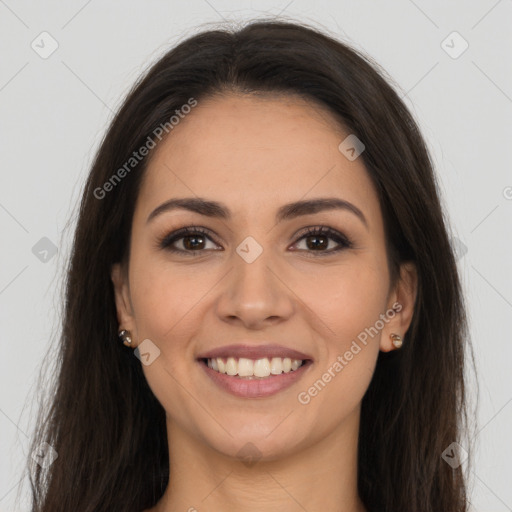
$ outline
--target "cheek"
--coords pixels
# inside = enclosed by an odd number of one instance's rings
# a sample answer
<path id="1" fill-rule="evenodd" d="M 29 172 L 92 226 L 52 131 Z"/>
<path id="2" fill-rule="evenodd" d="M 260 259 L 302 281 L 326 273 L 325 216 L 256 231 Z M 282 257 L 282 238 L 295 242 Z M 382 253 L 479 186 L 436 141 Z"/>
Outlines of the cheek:
<path id="1" fill-rule="evenodd" d="M 361 331 L 374 324 L 385 309 L 388 290 L 388 275 L 385 265 L 377 266 L 366 257 L 358 259 L 356 255 L 347 265 L 333 266 L 316 273 L 312 277 L 296 281 L 297 285 L 294 290 L 309 308 L 323 323 L 324 327 L 322 331 L 330 338 L 335 341 L 340 349 Z"/>
<path id="2" fill-rule="evenodd" d="M 192 267 L 171 265 L 162 259 L 141 252 L 132 255 L 130 272 L 131 294 L 138 336 L 141 340 L 148 338 L 159 347 L 160 353 L 154 364 L 142 367 L 147 381 L 154 394 L 167 412 L 172 411 L 173 418 L 181 418 L 187 429 L 191 430 L 195 428 L 190 419 L 202 414 L 196 410 L 197 405 L 183 389 L 187 387 L 189 372 L 194 362 L 191 352 L 192 347 L 190 341 L 198 327 L 199 323 L 196 313 L 199 309 L 198 302 L 213 285 L 209 282 L 213 278 L 192 271 Z"/>
<path id="3" fill-rule="evenodd" d="M 176 330 L 181 330 L 187 318 L 199 300 L 211 288 L 210 279 L 207 275 L 201 276 L 190 267 L 185 266 L 181 269 L 157 258 L 151 258 L 142 254 L 140 256 L 134 255 L 132 268 L 131 283 L 131 294 L 137 329 L 141 335 L 149 338 L 153 337 L 163 343 L 171 336 L 176 334 Z M 190 277 L 192 272 L 194 277 Z"/>
<path id="4" fill-rule="evenodd" d="M 379 315 L 384 312 L 386 304 L 387 289 L 385 276 L 366 268 L 359 273 L 354 272 L 344 277 L 342 285 L 340 289 L 333 298 L 333 303 L 340 306 L 332 309 L 331 313 L 335 324 L 334 330 L 339 333 L 342 340 L 352 339 L 371 326 L 379 319 Z"/>
<path id="5" fill-rule="evenodd" d="M 132 253 L 130 263 L 130 292 L 138 325 L 151 325 L 158 330 L 164 327 L 168 329 L 179 319 L 188 313 L 201 298 L 215 284 L 215 279 L 208 265 L 195 264 L 191 261 L 178 264 L 171 262 L 164 252 L 156 254 L 142 248 Z"/>
<path id="6" fill-rule="evenodd" d="M 333 268 L 312 280 L 315 284 L 308 292 L 305 286 L 299 293 L 304 301 L 315 314 L 317 326 L 321 330 L 325 343 L 322 348 L 318 367 L 306 385 L 314 388 L 304 390 L 317 407 L 335 410 L 335 416 L 339 419 L 356 405 L 362 398 L 371 380 L 379 351 L 380 332 L 375 330 L 376 323 L 381 326 L 380 315 L 385 312 L 388 287 L 388 276 L 385 264 L 378 265 L 366 256 L 353 260 L 356 264 Z"/>

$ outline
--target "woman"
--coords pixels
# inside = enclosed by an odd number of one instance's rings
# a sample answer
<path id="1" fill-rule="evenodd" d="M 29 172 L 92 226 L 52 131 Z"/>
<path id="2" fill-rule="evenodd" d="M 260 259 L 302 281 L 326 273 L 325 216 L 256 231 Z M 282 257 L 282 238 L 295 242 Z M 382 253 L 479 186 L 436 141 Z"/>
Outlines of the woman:
<path id="1" fill-rule="evenodd" d="M 213 30 L 191 37 L 163 56 L 135 85 L 113 121 L 97 153 L 83 195 L 68 273 L 60 366 L 55 395 L 38 428 L 34 449 L 44 444 L 56 452 L 48 464 L 32 464 L 33 511 L 277 511 L 412 512 L 467 511 L 467 482 L 461 466 L 470 447 L 461 440 L 467 415 L 464 376 L 467 331 L 463 297 L 429 155 L 415 121 L 375 64 L 344 44 L 312 28 L 288 22 L 258 20 L 237 31 Z"/>

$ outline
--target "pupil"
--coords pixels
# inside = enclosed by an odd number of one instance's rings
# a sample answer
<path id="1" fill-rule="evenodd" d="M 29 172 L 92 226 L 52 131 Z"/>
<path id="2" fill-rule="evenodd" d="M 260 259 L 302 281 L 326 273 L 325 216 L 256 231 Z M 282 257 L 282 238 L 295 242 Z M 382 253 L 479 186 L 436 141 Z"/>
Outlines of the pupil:
<path id="1" fill-rule="evenodd" d="M 323 240 L 323 242 L 312 244 L 313 248 L 326 248 L 327 246 L 326 241 L 326 237 L 322 236 L 310 236 L 309 238 L 308 236 L 308 241 L 311 240 L 316 240 L 314 241 L 318 242 L 319 239 Z M 309 243 L 308 242 L 308 247 L 311 248 Z"/>

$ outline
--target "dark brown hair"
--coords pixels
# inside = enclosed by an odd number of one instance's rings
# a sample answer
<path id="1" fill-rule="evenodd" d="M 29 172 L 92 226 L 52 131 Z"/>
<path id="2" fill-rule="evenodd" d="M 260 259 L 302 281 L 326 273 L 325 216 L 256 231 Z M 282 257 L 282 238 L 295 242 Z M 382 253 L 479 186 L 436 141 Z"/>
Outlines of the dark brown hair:
<path id="1" fill-rule="evenodd" d="M 32 447 L 47 441 L 59 455 L 49 468 L 29 464 L 34 512 L 139 511 L 152 506 L 161 498 L 169 479 L 168 450 L 164 411 L 146 382 L 139 360 L 118 340 L 118 325 L 110 273 L 113 263 L 127 259 L 134 206 L 149 155 L 100 199 L 97 192 L 149 137 L 192 97 L 198 101 L 223 92 L 293 94 L 323 104 L 350 134 L 355 134 L 367 147 L 361 156 L 379 197 L 387 238 L 389 263 L 396 280 L 400 263 L 413 260 L 418 269 L 418 293 L 412 322 L 401 350 L 379 354 L 375 373 L 362 402 L 358 455 L 358 487 L 361 498 L 370 512 L 466 512 L 468 507 L 466 476 L 460 466 L 453 468 L 440 457 L 449 444 L 460 441 L 469 453 L 471 447 L 460 439 L 468 428 L 468 402 L 465 383 L 465 348 L 470 346 L 461 285 L 431 159 L 418 126 L 383 71 L 371 59 L 322 31 L 299 23 L 276 19 L 254 21 L 239 29 L 211 29 L 182 41 L 151 66 L 133 87 L 109 127 L 97 153 L 84 190 L 66 279 L 65 304 L 55 385 L 47 407 L 41 409 Z"/>

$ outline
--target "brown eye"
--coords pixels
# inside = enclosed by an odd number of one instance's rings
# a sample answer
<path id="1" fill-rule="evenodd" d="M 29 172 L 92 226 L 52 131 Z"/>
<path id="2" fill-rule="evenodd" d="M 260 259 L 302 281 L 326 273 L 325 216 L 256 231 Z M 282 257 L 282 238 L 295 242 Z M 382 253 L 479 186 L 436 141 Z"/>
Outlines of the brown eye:
<path id="1" fill-rule="evenodd" d="M 186 250 L 195 250 L 204 248 L 205 244 L 205 237 L 202 235 L 188 235 L 180 239 L 184 241 L 182 243 Z"/>
<path id="2" fill-rule="evenodd" d="M 164 237 L 158 244 L 160 248 L 171 252 L 184 253 L 199 253 L 206 249 L 218 250 L 218 246 L 211 238 L 203 228 L 195 227 L 186 227 L 173 232 Z M 209 241 L 213 245 L 209 247 L 208 246 Z"/>
<path id="3" fill-rule="evenodd" d="M 329 242 L 329 238 L 324 235 L 310 235 L 305 238 L 307 247 L 312 250 L 327 249 Z"/>
<path id="4" fill-rule="evenodd" d="M 352 247 L 352 244 L 348 238 L 337 231 L 325 226 L 311 227 L 301 236 L 296 244 L 303 241 L 305 242 L 305 249 L 298 249 L 302 250 L 319 253 L 318 255 L 327 255 Z"/>

